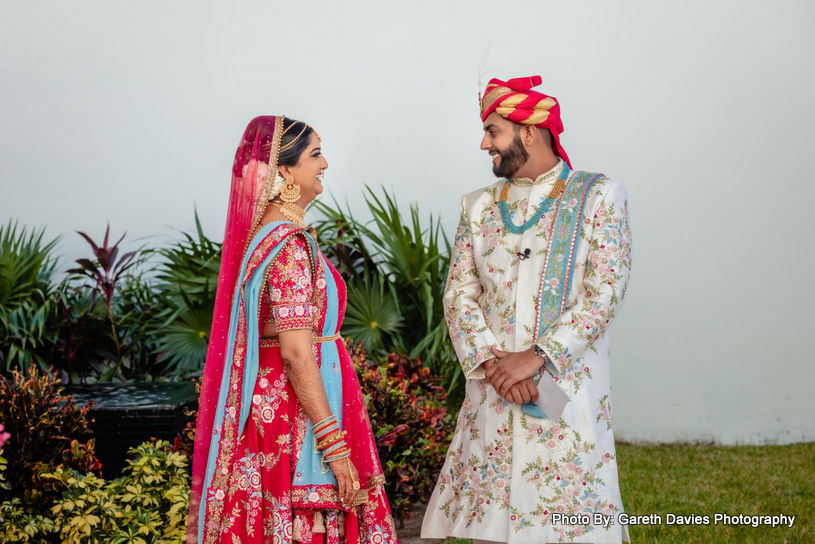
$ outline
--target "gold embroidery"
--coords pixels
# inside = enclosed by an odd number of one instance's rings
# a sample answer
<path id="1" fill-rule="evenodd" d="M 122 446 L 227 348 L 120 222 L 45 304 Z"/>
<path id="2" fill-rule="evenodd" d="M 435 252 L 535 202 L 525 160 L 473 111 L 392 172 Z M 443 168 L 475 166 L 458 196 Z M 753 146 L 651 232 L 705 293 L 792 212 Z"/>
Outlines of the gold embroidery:
<path id="1" fill-rule="evenodd" d="M 489 109 L 496 100 L 505 95 L 511 93 L 516 92 L 506 87 L 497 86 L 485 95 L 481 102 L 481 113 Z"/>
<path id="2" fill-rule="evenodd" d="M 383 473 L 379 475 L 374 477 L 369 480 L 368 485 L 368 489 L 371 489 L 375 487 L 380 485 L 384 485 L 386 483 L 386 479 Z"/>
<path id="3" fill-rule="evenodd" d="M 292 490 L 291 495 L 292 502 L 296 503 L 305 502 L 332 502 L 339 503 L 340 500 L 337 488 L 332 486 L 331 488 L 322 487 L 317 489 L 316 492 L 319 498 L 314 501 L 304 501 L 303 499 L 308 496 L 308 491 L 301 487 L 297 487 Z"/>
<path id="4" fill-rule="evenodd" d="M 266 179 L 253 216 L 251 232 L 258 226 L 270 199 L 271 188 L 278 170 L 277 163 L 284 120 L 284 116 L 278 116 L 275 120 L 275 126 L 270 150 L 268 174 Z M 244 252 L 248 249 L 248 242 Z"/>
<path id="5" fill-rule="evenodd" d="M 556 166 L 548 172 L 537 177 L 534 181 L 529 178 L 513 178 L 512 181 L 515 185 L 522 186 L 530 186 L 541 185 L 558 176 L 562 173 L 565 164 L 561 159 Z"/>

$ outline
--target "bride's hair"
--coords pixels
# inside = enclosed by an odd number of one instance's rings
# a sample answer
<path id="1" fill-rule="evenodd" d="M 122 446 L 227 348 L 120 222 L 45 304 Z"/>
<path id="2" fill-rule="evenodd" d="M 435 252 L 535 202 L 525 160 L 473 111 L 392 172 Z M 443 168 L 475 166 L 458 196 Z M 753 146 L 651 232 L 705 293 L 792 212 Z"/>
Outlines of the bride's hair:
<path id="1" fill-rule="evenodd" d="M 314 132 L 313 128 L 309 125 L 293 119 L 285 118 L 283 125 L 284 134 L 281 140 L 280 146 L 282 150 L 279 154 L 277 162 L 278 166 L 295 166 L 298 162 L 302 154 L 308 146 L 311 134 Z M 286 146 L 296 139 L 293 145 Z"/>

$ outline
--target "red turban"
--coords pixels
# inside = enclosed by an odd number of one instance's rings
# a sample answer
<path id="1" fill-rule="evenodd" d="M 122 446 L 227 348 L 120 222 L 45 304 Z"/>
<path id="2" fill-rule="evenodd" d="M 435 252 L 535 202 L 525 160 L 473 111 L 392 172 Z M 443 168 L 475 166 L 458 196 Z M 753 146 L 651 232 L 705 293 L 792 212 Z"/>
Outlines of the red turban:
<path id="1" fill-rule="evenodd" d="M 568 157 L 560 144 L 559 135 L 563 130 L 559 104 L 556 99 L 531 89 L 541 84 L 542 80 L 540 76 L 527 77 L 511 79 L 506 82 L 496 79 L 490 80 L 480 101 L 482 123 L 493 111 L 512 122 L 523 125 L 531 125 L 541 128 L 549 129 L 553 138 L 553 151 L 571 167 Z"/>

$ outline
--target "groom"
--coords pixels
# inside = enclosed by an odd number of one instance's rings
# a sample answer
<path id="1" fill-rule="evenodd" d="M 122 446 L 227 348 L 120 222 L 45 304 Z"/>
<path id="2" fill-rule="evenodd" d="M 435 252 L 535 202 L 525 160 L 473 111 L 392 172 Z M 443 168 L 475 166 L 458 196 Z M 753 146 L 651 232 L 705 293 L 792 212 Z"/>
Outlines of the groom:
<path id="1" fill-rule="evenodd" d="M 484 136 L 480 147 L 492 156 L 493 172 L 500 181 L 464 196 L 444 300 L 449 331 L 467 381 L 466 394 L 443 469 L 426 511 L 422 538 L 470 538 L 477 542 L 539 543 L 560 541 L 618 543 L 629 538 L 617 517 L 622 511 L 611 417 L 609 327 L 621 306 L 629 277 L 631 244 L 625 188 L 601 174 L 573 170 L 559 139 L 563 129 L 558 100 L 532 89 L 541 83 L 539 75 L 505 81 L 491 79 L 480 102 Z"/>

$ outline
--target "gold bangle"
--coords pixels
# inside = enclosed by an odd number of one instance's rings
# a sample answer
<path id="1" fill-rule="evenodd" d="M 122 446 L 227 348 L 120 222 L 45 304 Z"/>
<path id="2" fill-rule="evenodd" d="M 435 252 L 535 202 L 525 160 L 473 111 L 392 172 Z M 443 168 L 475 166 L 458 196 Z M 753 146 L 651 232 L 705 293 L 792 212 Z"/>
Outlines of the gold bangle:
<path id="1" fill-rule="evenodd" d="M 321 450 L 336 443 L 341 440 L 346 436 L 347 432 L 345 431 L 338 431 L 333 433 L 318 443 L 317 447 Z"/>

